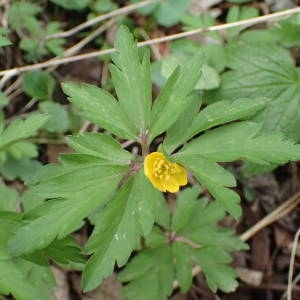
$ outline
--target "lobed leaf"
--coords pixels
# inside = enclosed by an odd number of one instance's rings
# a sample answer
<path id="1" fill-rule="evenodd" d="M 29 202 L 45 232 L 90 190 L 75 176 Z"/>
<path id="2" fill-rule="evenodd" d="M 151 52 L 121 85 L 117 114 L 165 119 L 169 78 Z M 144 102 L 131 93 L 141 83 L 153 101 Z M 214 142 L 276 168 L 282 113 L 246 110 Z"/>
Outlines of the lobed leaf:
<path id="1" fill-rule="evenodd" d="M 141 62 L 140 60 L 137 45 L 127 27 L 123 26 L 120 26 L 117 32 L 115 46 L 117 53 L 112 55 L 112 59 L 115 64 L 110 66 L 113 81 L 120 105 L 127 114 L 127 115 L 134 127 L 136 132 L 142 133 L 148 129 L 150 120 L 150 113 L 152 101 L 152 85 L 150 67 L 150 55 L 148 51 L 146 51 Z"/>
<path id="2" fill-rule="evenodd" d="M 0 151 L 2 151 L 13 144 L 21 140 L 36 134 L 37 130 L 41 128 L 46 121 L 48 120 L 48 116 L 40 114 L 36 114 L 31 116 L 30 116 L 25 120 L 15 120 L 10 123 L 8 127 L 4 129 L 0 126 Z"/>
<path id="3" fill-rule="evenodd" d="M 240 200 L 239 195 L 229 188 L 236 185 L 235 179 L 232 174 L 227 171 L 213 161 L 204 157 L 200 155 L 190 154 L 185 153 L 185 154 L 177 157 L 176 160 L 182 164 L 193 173 L 193 174 L 202 185 L 208 189 L 208 190 L 217 201 L 221 203 L 224 209 L 237 219 L 242 215 L 242 210 L 239 204 Z"/>
<path id="4" fill-rule="evenodd" d="M 189 139 L 195 135 L 203 131 L 218 125 L 237 120 L 252 117 L 256 113 L 262 110 L 269 103 L 269 99 L 265 98 L 251 99 L 247 98 L 238 99 L 233 102 L 229 101 L 222 101 L 209 105 L 196 114 L 197 110 L 193 113 L 188 109 L 189 114 L 185 115 L 184 123 L 180 122 L 181 118 L 174 125 L 176 130 L 180 130 L 180 134 L 171 128 L 167 134 L 164 144 L 165 149 L 170 152 L 172 151 Z M 182 124 L 182 128 L 177 128 Z"/>
<path id="5" fill-rule="evenodd" d="M 114 139 L 112 137 L 102 133 L 85 133 L 85 134 L 77 136 L 68 137 L 67 141 L 69 146 L 79 153 L 83 153 L 97 157 L 102 158 L 113 163 L 117 165 L 122 164 L 128 165 L 129 163 L 134 157 L 132 154 L 122 148 L 122 146 Z"/>
<path id="6" fill-rule="evenodd" d="M 271 104 L 264 110 L 254 116 L 255 121 L 263 122 L 262 132 L 265 133 L 283 132 L 289 138 L 300 141 L 300 132 L 298 129 L 300 125 L 300 117 L 298 112 L 300 95 L 299 78 L 299 71 L 295 66 L 290 54 L 282 48 L 266 43 L 257 43 L 254 45 L 241 45 L 233 44 L 228 47 L 228 67 L 232 69 L 222 75 L 222 83 L 220 88 L 207 94 L 206 98 L 208 102 L 228 100 L 233 101 L 238 98 L 245 97 L 257 98 L 263 95 L 271 100 Z"/>
<path id="7" fill-rule="evenodd" d="M 123 289 L 123 295 L 125 299 L 136 300 L 165 300 L 172 292 L 172 287 L 174 276 L 174 269 L 172 259 L 172 254 L 170 245 L 166 244 L 153 249 L 146 250 L 142 252 L 132 260 L 120 274 L 117 278 L 122 282 L 126 282 L 130 281 Z"/>
<path id="8" fill-rule="evenodd" d="M 273 163 L 282 164 L 287 162 L 290 160 L 300 160 L 300 145 L 295 145 L 292 141 L 284 140 L 283 134 L 258 135 L 262 127 L 262 124 L 251 122 L 240 122 L 220 127 L 208 132 L 195 139 L 184 147 L 179 153 L 178 156 L 183 155 L 198 155 L 217 162 L 226 162 L 240 159 L 253 162 L 260 164 L 266 164 Z"/>
<path id="9" fill-rule="evenodd" d="M 124 265 L 141 235 L 147 235 L 150 231 L 154 222 L 155 216 L 155 202 L 160 193 L 156 191 L 146 178 L 142 170 L 134 179 L 130 180 L 119 190 L 115 196 L 99 214 L 99 219 L 92 235 L 86 247 L 87 253 L 94 253 L 87 264 L 83 274 L 83 285 L 85 290 L 90 290 L 96 287 L 103 279 L 112 273 L 115 262 L 120 266 Z"/>
<path id="10" fill-rule="evenodd" d="M 80 86 L 70 82 L 62 84 L 63 91 L 70 97 L 69 100 L 75 105 L 81 109 L 81 115 L 90 121 L 97 124 L 105 129 L 122 138 L 129 139 L 137 139 L 136 133 L 131 125 L 127 115 L 113 96 L 107 92 L 95 86 L 87 84 L 83 84 Z"/>
<path id="11" fill-rule="evenodd" d="M 15 234 L 9 242 L 9 250 L 15 255 L 19 255 L 23 253 L 29 253 L 35 250 L 44 248 L 57 238 L 62 239 L 71 232 L 82 226 L 82 219 L 104 203 L 113 193 L 127 169 L 126 167 L 108 165 L 97 161 L 96 164 L 94 160 L 91 165 L 87 161 L 68 166 L 52 166 L 52 168 L 46 168 L 45 176 L 41 176 L 41 182 L 32 188 L 33 191 L 47 198 L 64 197 L 66 199 L 59 199 L 48 201 L 25 214 L 24 224 L 15 230 Z M 24 244 L 24 238 L 28 243 Z"/>
<path id="12" fill-rule="evenodd" d="M 25 271 L 20 263 L 20 260 L 14 261 L 11 258 L 5 251 L 1 246 L 0 248 L 0 275 L 1 279 L 0 284 L 0 294 L 8 295 L 11 294 L 18 300 L 47 299 L 51 299 L 49 288 L 43 288 L 43 283 L 40 276 L 40 280 L 33 281 L 29 279 Z M 39 276 L 43 275 L 39 271 Z"/>
<path id="13" fill-rule="evenodd" d="M 204 62 L 204 57 L 201 53 L 186 60 L 184 67 L 177 67 L 169 78 L 164 87 L 161 91 L 152 108 L 152 116 L 150 126 L 150 133 L 149 142 L 153 140 L 158 135 L 169 129 L 179 117 L 188 107 L 191 103 L 193 97 L 188 97 L 191 93 L 199 79 L 201 75 L 201 69 Z"/>

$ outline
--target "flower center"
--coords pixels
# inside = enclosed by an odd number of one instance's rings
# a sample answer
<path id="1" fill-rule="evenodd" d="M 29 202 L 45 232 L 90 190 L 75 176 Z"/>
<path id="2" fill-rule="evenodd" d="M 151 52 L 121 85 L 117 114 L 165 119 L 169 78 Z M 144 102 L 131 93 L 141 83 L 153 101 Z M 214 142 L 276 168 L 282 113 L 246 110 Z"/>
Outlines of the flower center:
<path id="1" fill-rule="evenodd" d="M 172 177 L 170 176 L 175 174 L 175 169 L 173 164 L 171 163 L 170 163 L 164 159 L 160 158 L 157 158 L 154 162 L 153 174 L 155 178 L 166 180 L 168 180 Z"/>

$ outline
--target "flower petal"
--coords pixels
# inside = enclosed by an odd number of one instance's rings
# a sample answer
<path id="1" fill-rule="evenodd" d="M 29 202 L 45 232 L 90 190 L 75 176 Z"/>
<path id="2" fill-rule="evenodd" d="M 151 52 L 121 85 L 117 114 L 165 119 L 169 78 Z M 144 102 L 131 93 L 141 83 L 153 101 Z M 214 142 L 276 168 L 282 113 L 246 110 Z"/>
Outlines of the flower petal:
<path id="1" fill-rule="evenodd" d="M 168 192 L 175 193 L 179 191 L 179 186 L 176 180 L 176 179 L 171 177 L 167 180 L 162 180 L 161 182 L 164 187 Z"/>
<path id="2" fill-rule="evenodd" d="M 188 181 L 187 180 L 187 173 L 185 169 L 179 165 L 177 164 L 175 164 L 175 172 L 174 177 L 179 185 L 182 186 L 186 185 Z"/>

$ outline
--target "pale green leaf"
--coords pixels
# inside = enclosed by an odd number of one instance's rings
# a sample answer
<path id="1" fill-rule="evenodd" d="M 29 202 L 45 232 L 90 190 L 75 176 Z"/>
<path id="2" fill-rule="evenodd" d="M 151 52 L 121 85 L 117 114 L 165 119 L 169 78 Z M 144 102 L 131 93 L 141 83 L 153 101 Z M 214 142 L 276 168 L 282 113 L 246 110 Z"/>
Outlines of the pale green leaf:
<path id="1" fill-rule="evenodd" d="M 190 105 L 192 98 L 188 97 L 194 88 L 201 75 L 201 71 L 204 60 L 203 54 L 198 54 L 186 60 L 186 61 L 183 67 L 177 67 L 168 80 L 160 93 L 153 106 L 149 140 L 151 140 L 171 127 L 179 117 L 187 108 Z"/>
<path id="2" fill-rule="evenodd" d="M 70 126 L 70 121 L 69 116 L 67 112 L 63 106 L 57 103 L 55 103 L 47 101 L 39 104 L 39 108 L 41 112 L 45 113 L 49 116 L 49 120 L 44 124 L 43 128 L 49 132 L 53 132 L 62 133 L 68 130 Z"/>
<path id="3" fill-rule="evenodd" d="M 163 87 L 167 80 L 172 74 L 178 65 L 182 67 L 185 65 L 186 61 L 190 55 L 188 56 L 184 53 L 173 53 L 166 56 L 163 60 L 156 62 L 156 65 L 153 67 L 159 69 L 159 73 L 154 77 L 154 81 L 159 87 Z M 205 62 L 202 67 L 202 75 L 194 87 L 194 89 L 199 90 L 207 90 L 214 89 L 218 87 L 220 83 L 220 79 L 218 74 L 214 68 L 210 66 Z M 199 52 L 199 48 L 197 51 L 193 51 L 193 55 Z"/>
<path id="4" fill-rule="evenodd" d="M 188 8 L 191 2 L 191 0 L 165 0 L 167 1 L 163 1 L 159 4 L 158 8 L 155 13 L 155 16 L 159 24 L 165 26 L 172 26 L 179 22 L 181 17 Z"/>
<path id="5" fill-rule="evenodd" d="M 253 18 L 259 16 L 259 11 L 257 8 L 250 6 L 238 7 L 240 6 L 232 6 L 229 10 L 226 17 L 226 23 L 230 23 Z M 231 28 L 227 29 L 227 38 L 230 40 L 236 37 L 243 28 L 242 26 L 238 26 Z"/>

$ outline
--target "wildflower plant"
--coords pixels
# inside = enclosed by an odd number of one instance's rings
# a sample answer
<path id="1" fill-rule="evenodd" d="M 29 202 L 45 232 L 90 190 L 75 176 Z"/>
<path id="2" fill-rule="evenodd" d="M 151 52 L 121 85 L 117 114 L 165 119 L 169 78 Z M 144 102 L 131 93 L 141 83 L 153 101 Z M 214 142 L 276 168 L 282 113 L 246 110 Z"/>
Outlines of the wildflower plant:
<path id="1" fill-rule="evenodd" d="M 113 272 L 115 265 L 125 268 L 119 274 L 120 281 L 126 283 L 123 293 L 126 299 L 165 299 L 171 294 L 174 280 L 178 281 L 182 291 L 188 291 L 192 282 L 192 266 L 200 265 L 210 289 L 230 292 L 237 287 L 236 272 L 227 264 L 232 261 L 229 252 L 248 248 L 245 244 L 235 236 L 232 230 L 221 228 L 215 225 L 228 213 L 238 220 L 242 213 L 239 196 L 232 188 L 237 184 L 234 176 L 220 164 L 240 160 L 266 165 L 274 163 L 281 164 L 300 158 L 300 146 L 288 141 L 279 133 L 260 135 L 262 124 L 246 120 L 267 107 L 270 101 L 261 97 L 217 102 L 201 109 L 201 95 L 193 90 L 200 78 L 205 57 L 200 53 L 188 59 L 174 70 L 153 102 L 149 51 L 140 51 L 127 28 L 121 26 L 117 33 L 115 45 L 116 51 L 112 56 L 111 74 L 116 93 L 116 97 L 104 90 L 87 84 L 64 83 L 62 87 L 72 103 L 80 109 L 83 117 L 103 128 L 103 132 L 82 134 L 68 137 L 68 143 L 75 153 L 61 155 L 59 163 L 45 166 L 37 177 L 28 182 L 32 192 L 47 200 L 24 213 L 22 218 L 15 219 L 10 230 L 15 233 L 8 243 L 8 255 L 31 261 L 38 265 L 44 262 L 37 257 L 49 257 L 64 266 L 71 265 L 83 270 L 83 290 L 87 291 L 95 288 Z M 95 227 L 83 251 L 89 257 L 84 264 L 79 248 L 70 239 L 70 234 L 83 226 L 86 219 Z M 141 147 L 139 153 L 134 154 L 124 149 L 119 142 L 130 139 Z M 164 192 L 178 193 L 174 211 L 169 210 Z M 201 187 L 205 187 L 210 195 L 210 199 L 200 196 Z M 188 182 L 188 176 L 192 176 L 200 183 L 195 185 Z M 7 288 L 5 292 L 17 293 Z M 136 255 L 131 259 L 134 250 Z"/>

